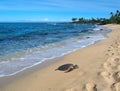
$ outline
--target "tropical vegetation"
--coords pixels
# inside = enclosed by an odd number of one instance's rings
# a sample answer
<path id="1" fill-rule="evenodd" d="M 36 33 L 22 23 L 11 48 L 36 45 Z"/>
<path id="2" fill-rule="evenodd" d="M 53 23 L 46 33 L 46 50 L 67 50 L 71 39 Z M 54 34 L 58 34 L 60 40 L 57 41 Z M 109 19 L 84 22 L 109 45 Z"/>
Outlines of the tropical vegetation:
<path id="1" fill-rule="evenodd" d="M 120 24 L 120 12 L 118 9 L 115 13 L 111 12 L 110 13 L 110 17 L 108 19 L 104 18 L 93 18 L 89 19 L 81 18 L 72 18 L 72 23 L 86 23 L 99 24 L 103 24 L 101 25 L 108 24 L 112 24 L 110 23 L 115 24 Z"/>

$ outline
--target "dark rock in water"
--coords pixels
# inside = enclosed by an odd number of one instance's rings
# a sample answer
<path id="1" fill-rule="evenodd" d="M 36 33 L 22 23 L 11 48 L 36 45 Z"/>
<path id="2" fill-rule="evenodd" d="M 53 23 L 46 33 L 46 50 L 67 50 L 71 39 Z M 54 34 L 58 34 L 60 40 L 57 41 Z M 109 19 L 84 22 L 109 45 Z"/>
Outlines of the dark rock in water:
<path id="1" fill-rule="evenodd" d="M 86 37 L 87 39 L 91 37 Z"/>
<path id="2" fill-rule="evenodd" d="M 104 29 L 99 29 L 102 30 Z"/>
<path id="3" fill-rule="evenodd" d="M 65 71 L 65 73 L 72 71 L 74 69 L 80 68 L 77 66 L 79 65 L 69 64 L 65 64 L 60 66 L 56 69 L 55 70 Z"/>
<path id="4" fill-rule="evenodd" d="M 87 29 L 85 30 L 81 30 L 81 32 L 88 32 L 90 30 Z"/>

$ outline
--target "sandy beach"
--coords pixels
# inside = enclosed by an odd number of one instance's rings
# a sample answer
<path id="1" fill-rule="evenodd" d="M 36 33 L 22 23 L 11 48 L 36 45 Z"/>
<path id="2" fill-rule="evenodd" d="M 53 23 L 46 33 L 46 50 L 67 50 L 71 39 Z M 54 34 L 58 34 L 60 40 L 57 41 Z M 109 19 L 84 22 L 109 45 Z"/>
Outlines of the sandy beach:
<path id="1" fill-rule="evenodd" d="M 100 41 L 95 44 L 91 45 L 87 47 L 83 48 L 71 53 L 59 58 L 53 60 L 58 62 L 51 62 L 49 66 L 44 63 L 43 64 L 44 67 L 42 67 L 38 65 L 37 66 L 24 71 L 12 76 L 8 77 L 1 77 L 0 80 L 0 91 L 120 91 L 120 35 L 120 25 L 115 25 L 109 24 L 111 25 L 105 25 L 105 27 L 107 27 L 113 31 L 108 34 L 107 38 Z M 67 73 L 65 73 L 62 71 L 55 71 L 55 69 L 61 65 L 65 64 L 68 63 L 76 64 L 80 67 L 79 68 Z"/>

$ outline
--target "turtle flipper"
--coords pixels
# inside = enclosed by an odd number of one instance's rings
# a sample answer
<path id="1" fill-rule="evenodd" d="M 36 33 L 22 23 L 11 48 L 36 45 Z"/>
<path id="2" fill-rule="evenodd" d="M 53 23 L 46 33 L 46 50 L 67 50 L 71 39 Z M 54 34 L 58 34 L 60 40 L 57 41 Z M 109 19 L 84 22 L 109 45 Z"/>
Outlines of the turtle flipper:
<path id="1" fill-rule="evenodd" d="M 73 68 L 69 68 L 64 72 L 67 73 L 73 70 Z"/>

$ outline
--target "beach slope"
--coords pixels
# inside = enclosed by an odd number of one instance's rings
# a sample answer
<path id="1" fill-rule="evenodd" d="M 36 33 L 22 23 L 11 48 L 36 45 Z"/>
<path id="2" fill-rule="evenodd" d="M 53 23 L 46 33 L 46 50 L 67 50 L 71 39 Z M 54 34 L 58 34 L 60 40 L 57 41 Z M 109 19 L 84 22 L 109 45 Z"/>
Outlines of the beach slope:
<path id="1" fill-rule="evenodd" d="M 30 68 L 30 69 L 19 73 L 16 75 L 10 77 L 6 77 L 0 78 L 0 91 L 120 91 L 120 71 L 119 73 L 120 67 L 120 25 L 113 25 L 109 24 L 111 25 L 105 25 L 105 27 L 107 27 L 113 31 L 108 34 L 107 38 L 100 41 L 95 44 L 91 45 L 87 47 L 83 48 L 71 53 L 59 58 L 55 59 L 57 62 L 55 62 L 50 65 L 40 69 L 38 64 L 37 67 Z M 67 63 L 71 63 L 76 64 L 80 67 L 79 68 L 67 73 L 65 73 L 62 71 L 55 71 L 55 69 L 61 65 L 62 65 Z"/>

